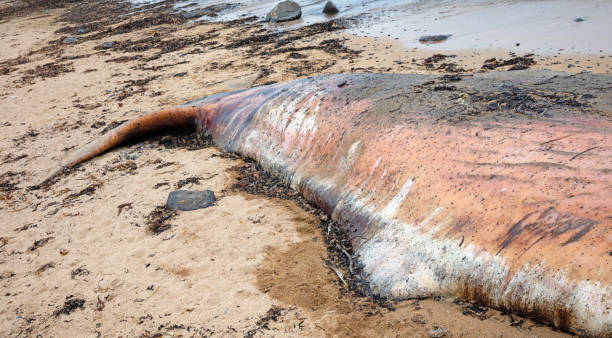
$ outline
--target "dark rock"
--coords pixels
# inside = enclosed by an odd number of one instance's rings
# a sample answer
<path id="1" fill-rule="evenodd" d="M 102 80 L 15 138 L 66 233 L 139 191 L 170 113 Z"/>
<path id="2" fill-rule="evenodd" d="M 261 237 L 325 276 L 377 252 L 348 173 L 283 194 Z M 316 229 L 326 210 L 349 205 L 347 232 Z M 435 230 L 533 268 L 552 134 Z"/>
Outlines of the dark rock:
<path id="1" fill-rule="evenodd" d="M 337 7 L 330 1 L 329 2 L 328 0 L 323 9 L 323 13 L 333 15 L 333 14 L 337 14 L 339 11 Z"/>
<path id="2" fill-rule="evenodd" d="M 112 48 L 114 46 L 114 42 L 112 41 L 107 41 L 109 42 L 105 42 L 102 44 L 102 48 L 109 49 L 107 48 Z"/>
<path id="3" fill-rule="evenodd" d="M 300 18 L 302 13 L 301 8 L 296 2 L 290 0 L 286 0 L 279 3 L 270 11 L 266 17 L 265 21 L 272 22 L 279 22 L 292 20 Z"/>
<path id="4" fill-rule="evenodd" d="M 72 37 L 68 37 L 64 38 L 62 42 L 66 44 L 74 43 L 78 40 L 76 38 Z"/>
<path id="5" fill-rule="evenodd" d="M 213 192 L 209 190 L 201 191 L 175 190 L 177 191 L 170 192 L 167 203 L 167 207 L 172 210 L 180 210 L 184 211 L 193 210 L 210 207 L 216 200 Z"/>
<path id="6" fill-rule="evenodd" d="M 200 9 L 196 9 L 198 10 L 194 10 L 187 12 L 185 12 L 181 13 L 181 16 L 186 19 L 189 19 L 198 18 L 205 15 L 204 11 Z"/>
<path id="7" fill-rule="evenodd" d="M 442 42 L 448 39 L 451 35 L 452 34 L 446 34 L 444 35 L 431 35 L 423 36 L 419 38 L 419 42 L 424 43 L 437 43 Z"/>
<path id="8" fill-rule="evenodd" d="M 83 28 L 77 28 L 77 34 L 84 34 L 90 32 L 87 29 Z"/>
<path id="9" fill-rule="evenodd" d="M 581 22 L 586 21 L 584 19 L 579 17 L 580 18 L 576 18 L 575 17 L 574 22 Z"/>

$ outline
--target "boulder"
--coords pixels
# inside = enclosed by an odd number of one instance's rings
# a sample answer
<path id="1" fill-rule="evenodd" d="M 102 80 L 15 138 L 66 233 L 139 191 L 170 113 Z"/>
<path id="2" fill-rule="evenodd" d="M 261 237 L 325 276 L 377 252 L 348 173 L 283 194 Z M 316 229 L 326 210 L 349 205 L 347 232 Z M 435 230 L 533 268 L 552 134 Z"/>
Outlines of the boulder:
<path id="1" fill-rule="evenodd" d="M 331 1 L 327 1 L 323 9 L 323 13 L 333 15 L 333 14 L 337 14 L 339 11 L 337 7 Z"/>
<path id="2" fill-rule="evenodd" d="M 300 5 L 295 2 L 290 0 L 286 0 L 279 3 L 270 11 L 266 17 L 266 21 L 271 22 L 280 22 L 292 20 L 300 18 L 302 13 Z"/>

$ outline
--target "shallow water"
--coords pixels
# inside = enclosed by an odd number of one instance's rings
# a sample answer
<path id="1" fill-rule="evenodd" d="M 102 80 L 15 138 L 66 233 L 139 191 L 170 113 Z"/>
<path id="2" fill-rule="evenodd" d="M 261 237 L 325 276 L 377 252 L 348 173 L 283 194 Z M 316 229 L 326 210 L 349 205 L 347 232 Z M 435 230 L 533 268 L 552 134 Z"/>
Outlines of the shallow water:
<path id="1" fill-rule="evenodd" d="M 482 48 L 495 48 L 511 50 L 517 52 L 532 52 L 543 54 L 571 53 L 612 54 L 612 19 L 612 1 L 598 0 L 518 0 L 510 1 L 462 0 L 458 1 L 442 0 L 350 0 L 334 2 L 341 12 L 331 17 L 321 12 L 326 0 L 298 1 L 302 8 L 302 18 L 287 23 L 267 25 L 272 29 L 289 29 L 337 18 L 358 18 L 358 24 L 348 32 L 361 36 L 388 38 L 398 40 L 404 47 L 443 50 Z M 218 12 L 216 17 L 202 16 L 200 20 L 223 21 L 238 19 L 255 15 L 262 20 L 278 1 L 274 0 L 244 0 Z M 185 0 L 174 5 L 178 12 L 187 12 L 214 5 L 228 5 L 226 0 Z M 449 39 L 441 43 L 427 45 L 417 41 L 422 35 L 451 34 Z M 159 0 L 130 0 L 137 5 L 159 2 Z M 584 20 L 577 22 L 578 17 Z"/>

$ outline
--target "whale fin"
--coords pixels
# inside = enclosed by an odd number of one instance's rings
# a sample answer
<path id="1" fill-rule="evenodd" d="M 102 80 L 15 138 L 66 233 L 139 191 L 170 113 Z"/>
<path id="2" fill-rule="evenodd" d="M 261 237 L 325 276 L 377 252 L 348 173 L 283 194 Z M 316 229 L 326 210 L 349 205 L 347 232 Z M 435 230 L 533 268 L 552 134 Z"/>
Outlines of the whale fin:
<path id="1" fill-rule="evenodd" d="M 131 139 L 151 132 L 163 130 L 170 128 L 192 126 L 198 127 L 198 119 L 203 109 L 200 107 L 182 107 L 152 112 L 140 117 L 135 118 L 124 123 L 69 155 L 69 156 L 60 162 L 55 170 L 38 185 L 44 185 L 49 183 L 58 175 L 66 169 L 71 168 L 94 157 L 103 153 Z"/>

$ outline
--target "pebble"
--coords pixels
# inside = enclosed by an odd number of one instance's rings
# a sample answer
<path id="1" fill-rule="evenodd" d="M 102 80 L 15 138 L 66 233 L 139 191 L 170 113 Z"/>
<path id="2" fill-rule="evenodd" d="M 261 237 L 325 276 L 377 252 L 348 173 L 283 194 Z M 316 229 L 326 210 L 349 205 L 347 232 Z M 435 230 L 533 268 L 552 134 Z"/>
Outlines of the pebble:
<path id="1" fill-rule="evenodd" d="M 62 42 L 66 44 L 73 43 L 77 41 L 77 39 L 73 37 L 68 37 L 64 38 Z"/>
<path id="2" fill-rule="evenodd" d="M 110 41 L 106 42 L 105 41 L 102 45 L 102 48 L 107 48 L 105 49 L 112 48 L 114 46 L 114 42 Z"/>
<path id="3" fill-rule="evenodd" d="M 430 330 L 429 329 L 428 336 L 431 338 L 439 338 L 444 337 L 447 333 L 448 331 L 444 329 L 440 328 L 434 328 Z"/>
<path id="4" fill-rule="evenodd" d="M 179 210 L 184 211 L 195 210 L 210 207 L 216 200 L 216 199 L 213 191 L 208 190 L 200 191 L 177 190 L 169 193 L 167 203 L 167 207 L 172 210 Z"/>

